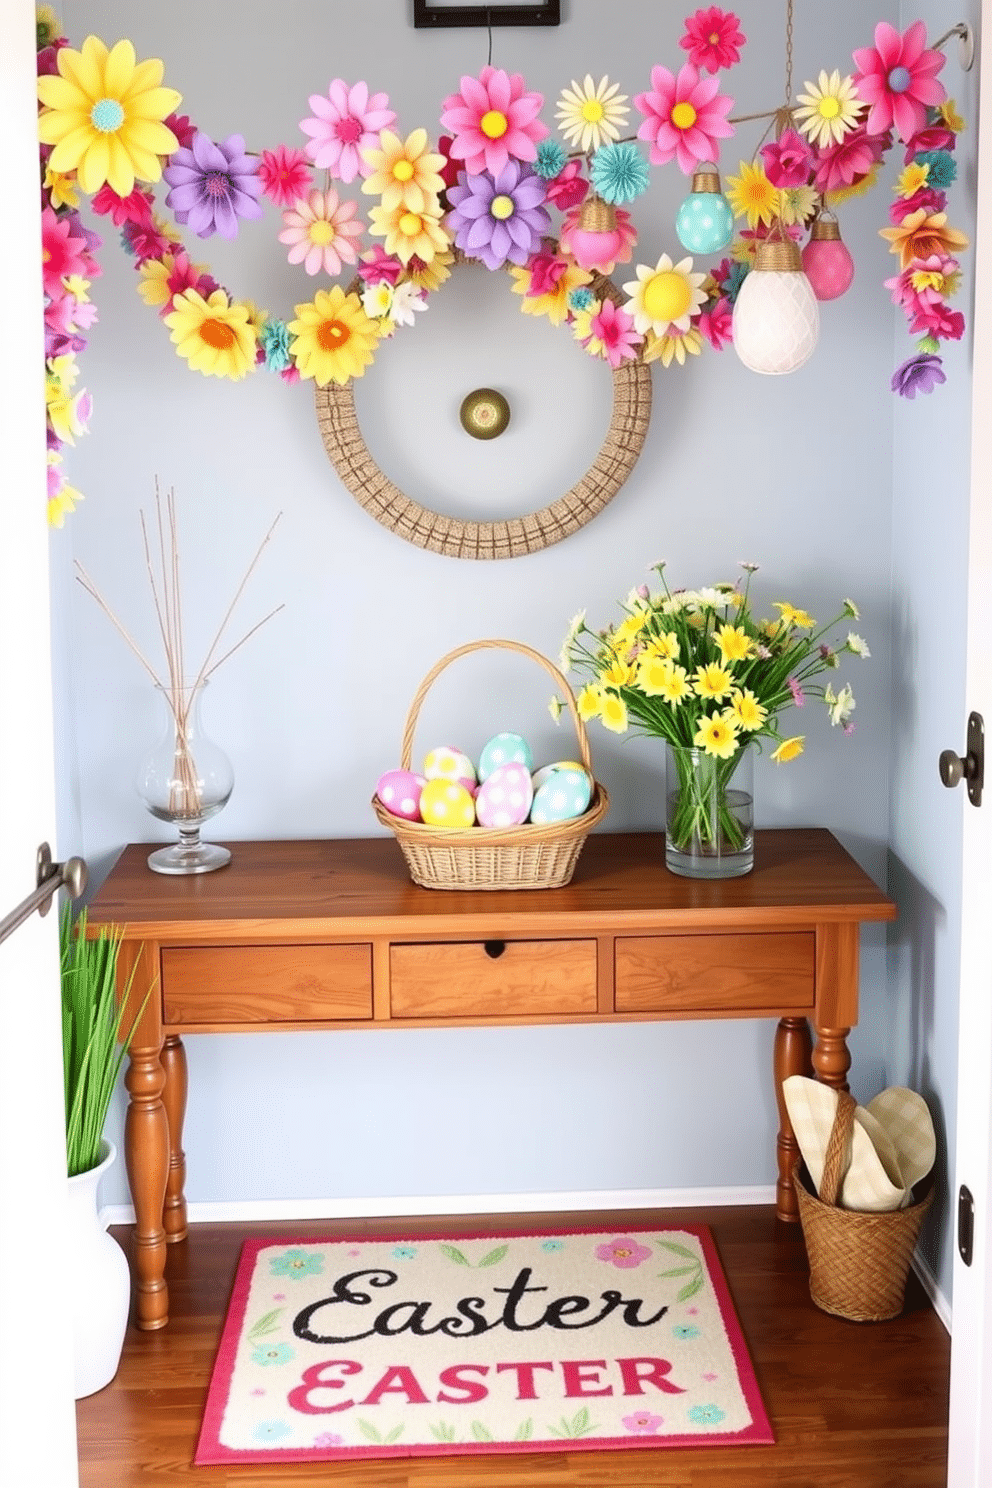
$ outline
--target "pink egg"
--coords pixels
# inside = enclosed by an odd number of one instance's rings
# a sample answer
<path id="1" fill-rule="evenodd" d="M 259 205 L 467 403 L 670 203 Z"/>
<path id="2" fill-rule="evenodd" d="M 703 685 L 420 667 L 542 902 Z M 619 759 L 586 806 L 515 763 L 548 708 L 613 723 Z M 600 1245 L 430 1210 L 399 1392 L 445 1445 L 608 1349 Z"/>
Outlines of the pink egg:
<path id="1" fill-rule="evenodd" d="M 391 814 L 412 821 L 421 821 L 420 803 L 422 791 L 427 782 L 424 776 L 402 769 L 393 769 L 383 774 L 376 787 L 376 793 L 379 799 Z"/>
<path id="2" fill-rule="evenodd" d="M 492 827 L 503 827 L 519 825 L 526 821 L 533 799 L 533 789 L 530 771 L 522 764 L 514 762 L 498 766 L 481 786 L 476 797 L 476 818 L 481 826 Z"/>

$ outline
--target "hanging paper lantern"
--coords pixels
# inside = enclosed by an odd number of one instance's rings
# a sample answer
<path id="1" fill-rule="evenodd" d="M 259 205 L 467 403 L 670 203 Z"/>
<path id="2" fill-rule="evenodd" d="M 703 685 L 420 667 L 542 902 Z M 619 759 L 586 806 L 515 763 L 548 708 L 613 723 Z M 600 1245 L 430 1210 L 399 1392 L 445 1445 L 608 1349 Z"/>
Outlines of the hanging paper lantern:
<path id="1" fill-rule="evenodd" d="M 694 174 L 691 192 L 679 207 L 675 223 L 677 235 L 684 247 L 694 254 L 711 254 L 720 252 L 730 243 L 734 232 L 734 218 L 732 208 L 722 192 L 720 177 L 715 165 L 707 164 Z"/>
<path id="2" fill-rule="evenodd" d="M 802 265 L 818 301 L 827 301 L 842 296 L 852 283 L 855 270 L 853 258 L 841 239 L 839 224 L 834 218 L 820 216 L 813 222 L 809 241 L 802 251 Z"/>
<path id="3" fill-rule="evenodd" d="M 755 265 L 743 281 L 734 306 L 733 319 L 733 345 L 740 359 L 750 370 L 764 374 L 779 375 L 795 371 L 808 360 L 816 346 L 819 330 L 819 313 L 816 299 L 802 265 L 798 247 L 791 241 L 767 240 L 757 244 Z"/>

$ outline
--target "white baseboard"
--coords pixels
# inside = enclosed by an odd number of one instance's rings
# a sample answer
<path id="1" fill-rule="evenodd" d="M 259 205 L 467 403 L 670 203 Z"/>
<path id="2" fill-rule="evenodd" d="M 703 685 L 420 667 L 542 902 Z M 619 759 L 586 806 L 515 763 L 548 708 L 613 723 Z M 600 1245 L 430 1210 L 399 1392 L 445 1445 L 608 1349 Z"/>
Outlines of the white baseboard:
<path id="1" fill-rule="evenodd" d="M 415 1216 L 590 1211 L 624 1209 L 681 1209 L 699 1207 L 774 1204 L 776 1195 L 774 1185 L 740 1188 L 651 1189 L 501 1194 L 297 1199 L 209 1201 L 188 1203 L 189 1223 L 290 1222 L 296 1220 L 331 1220 Z M 132 1205 L 107 1205 L 99 1211 L 103 1225 L 134 1223 L 134 1211 Z"/>
<path id="2" fill-rule="evenodd" d="M 929 1298 L 935 1311 L 947 1330 L 948 1334 L 952 1334 L 952 1306 L 940 1287 L 938 1281 L 926 1260 L 917 1250 L 912 1257 L 912 1266 Z"/>

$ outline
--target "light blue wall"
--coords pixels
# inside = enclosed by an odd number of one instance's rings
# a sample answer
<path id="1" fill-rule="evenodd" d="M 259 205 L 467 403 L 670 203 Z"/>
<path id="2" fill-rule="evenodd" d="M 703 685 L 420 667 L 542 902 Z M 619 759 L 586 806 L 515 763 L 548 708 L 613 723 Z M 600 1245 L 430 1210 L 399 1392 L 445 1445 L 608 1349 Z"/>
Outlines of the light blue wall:
<path id="1" fill-rule="evenodd" d="M 367 803 L 379 773 L 396 760 L 407 706 L 425 671 L 451 646 L 488 634 L 517 638 L 555 658 L 568 620 L 581 606 L 600 621 L 662 555 L 675 582 L 695 585 L 734 576 L 739 559 L 759 561 L 758 600 L 790 599 L 826 619 L 848 594 L 858 601 L 873 660 L 849 672 L 859 700 L 853 739 L 806 715 L 807 755 L 786 769 L 758 761 L 758 824 L 830 827 L 879 883 L 884 881 L 904 738 L 892 739 L 893 703 L 903 719 L 915 678 L 892 700 L 890 583 L 895 547 L 911 598 L 912 559 L 901 514 L 894 537 L 892 367 L 906 355 L 882 281 L 893 263 L 876 231 L 886 223 L 895 160 L 877 190 L 840 213 L 859 270 L 850 294 L 823 309 L 821 346 L 808 366 L 785 380 L 755 377 L 729 351 L 654 375 L 654 411 L 645 450 L 630 480 L 602 515 L 562 545 L 517 561 L 481 565 L 424 554 L 372 522 L 337 481 L 320 442 L 309 391 L 258 374 L 240 386 L 190 373 L 136 292 L 133 266 L 108 242 L 85 378 L 96 402 L 91 433 L 71 456 L 71 472 L 87 499 L 54 540 L 59 737 L 63 766 L 62 851 L 82 851 L 101 874 L 124 843 L 156 835 L 130 783 L 155 726 L 151 690 L 137 664 L 71 575 L 78 558 L 145 646 L 154 646 L 136 514 L 151 507 L 155 476 L 179 498 L 190 645 L 209 636 L 274 513 L 284 516 L 241 608 L 245 627 L 282 600 L 287 608 L 216 674 L 206 718 L 236 764 L 236 792 L 217 825 L 224 838 L 362 836 L 379 830 Z M 495 1193 L 770 1184 L 775 1176 L 770 1024 L 741 1023 L 190 1038 L 189 1198 L 199 1200 Z M 523 318 L 501 275 L 484 282 L 486 329 L 467 338 L 441 301 L 390 348 L 360 390 L 366 436 L 392 475 L 428 504 L 443 490 L 492 517 L 510 484 L 535 506 L 571 485 L 608 418 L 609 377 L 549 326 Z M 241 129 L 252 148 L 297 142 L 308 96 L 339 75 L 388 91 L 404 129 L 435 126 L 442 97 L 486 61 L 484 31 L 414 32 L 402 0 L 338 0 L 332 5 L 150 7 L 69 0 L 62 13 L 70 37 L 130 35 L 140 56 L 160 55 L 193 120 L 217 138 Z M 553 100 L 572 78 L 607 73 L 632 95 L 646 87 L 652 62 L 678 66 L 682 9 L 617 0 L 571 0 L 559 31 L 496 31 L 493 58 Z M 524 727 L 541 756 L 563 749 L 546 713 L 548 686 L 517 659 L 465 661 L 430 698 L 419 746 L 454 737 L 471 750 L 501 727 Z M 286 263 L 273 211 L 232 244 L 190 242 L 231 290 L 285 316 L 314 286 Z M 657 829 L 662 817 L 660 748 L 594 733 L 594 766 L 614 800 L 608 828 Z M 863 1025 L 852 1038 L 858 1093 L 866 1097 L 886 1081 L 892 1008 L 884 933 L 863 938 Z M 745 61 L 726 79 L 741 114 L 778 106 L 784 92 L 783 6 L 749 5 Z M 852 48 L 872 40 L 860 4 L 797 5 L 795 81 L 849 65 Z M 483 381 L 505 388 L 515 420 L 496 453 L 515 467 L 496 482 L 453 422 L 450 402 Z M 686 182 L 672 166 L 636 207 L 643 263 L 680 250 L 671 223 Z M 965 366 L 932 407 L 898 409 L 897 462 L 924 467 L 911 431 L 965 418 Z M 747 125 L 722 160 L 725 175 L 754 152 L 762 126 Z"/>

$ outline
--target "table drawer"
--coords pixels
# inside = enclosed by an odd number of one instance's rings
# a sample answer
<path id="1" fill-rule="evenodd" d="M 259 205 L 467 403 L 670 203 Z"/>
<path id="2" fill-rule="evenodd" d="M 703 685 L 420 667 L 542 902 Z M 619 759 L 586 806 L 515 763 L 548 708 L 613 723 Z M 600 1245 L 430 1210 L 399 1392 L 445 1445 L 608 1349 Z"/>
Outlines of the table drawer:
<path id="1" fill-rule="evenodd" d="M 391 1012 L 392 1018 L 525 1017 L 596 1012 L 597 947 L 594 939 L 575 941 L 496 941 L 440 944 L 428 943 L 393 945 L 390 950 Z"/>
<path id="2" fill-rule="evenodd" d="M 675 935 L 618 938 L 615 945 L 615 1008 L 617 1012 L 711 1011 L 733 1014 L 749 1011 L 812 1010 L 814 1003 L 815 969 L 815 938 L 812 932 L 780 933 Z"/>
<path id="3" fill-rule="evenodd" d="M 372 961 L 370 944 L 346 944 L 342 945 L 232 946 L 164 948 L 162 952 L 163 1003 L 166 1023 L 190 1025 L 207 1024 L 296 1023 L 372 1018 Z"/>

